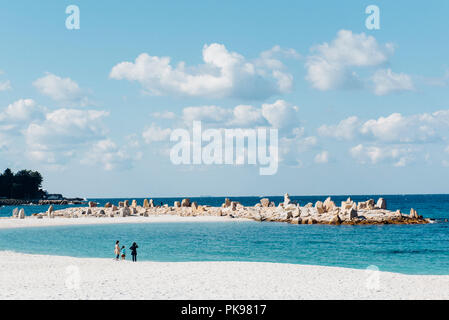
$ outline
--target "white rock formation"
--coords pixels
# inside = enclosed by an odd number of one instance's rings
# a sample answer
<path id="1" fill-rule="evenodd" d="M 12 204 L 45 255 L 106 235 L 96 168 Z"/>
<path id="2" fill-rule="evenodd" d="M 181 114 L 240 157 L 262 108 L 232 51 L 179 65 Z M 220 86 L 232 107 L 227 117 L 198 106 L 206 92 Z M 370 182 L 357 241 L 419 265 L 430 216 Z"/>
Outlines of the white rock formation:
<path id="1" fill-rule="evenodd" d="M 181 207 L 190 207 L 190 199 L 188 198 L 184 199 L 183 199 L 181 203 Z"/>
<path id="2" fill-rule="evenodd" d="M 335 210 L 336 206 L 334 202 L 332 201 L 330 197 L 329 197 L 324 201 L 323 206 L 323 208 L 325 212 L 331 212 L 334 208 Z"/>
<path id="3" fill-rule="evenodd" d="M 124 207 L 120 209 L 119 212 L 119 216 L 122 217 L 126 217 L 130 215 L 131 213 L 131 211 L 129 207 Z"/>
<path id="4" fill-rule="evenodd" d="M 130 207 L 124 201 L 119 209 L 113 205 L 109 208 L 68 208 L 55 211 L 51 205 L 46 214 L 50 217 L 59 217 L 74 218 L 81 217 L 90 218 L 107 216 L 112 217 L 118 216 L 125 217 L 132 215 L 146 216 L 155 215 L 202 216 L 226 216 L 230 218 L 244 218 L 259 221 L 269 221 L 286 222 L 296 224 L 381 224 L 385 223 L 392 224 L 406 224 L 429 223 L 431 219 L 425 219 L 418 215 L 414 209 L 410 209 L 410 215 L 402 215 L 399 211 L 393 212 L 385 209 L 386 203 L 381 197 L 375 205 L 373 198 L 357 204 L 349 198 L 341 203 L 341 207 L 336 207 L 330 197 L 323 202 L 317 201 L 315 205 L 309 203 L 302 207 L 291 202 L 287 193 L 278 207 L 267 198 L 261 199 L 259 203 L 254 206 L 246 207 L 236 201 L 226 200 L 221 207 L 215 207 L 200 205 L 185 198 L 182 202 L 176 201 L 172 208 L 167 204 L 156 207 L 152 206 L 152 199 L 148 202 L 144 201 L 144 206 L 135 206 Z M 34 216 L 40 217 L 46 213 L 42 213 Z"/>
<path id="5" fill-rule="evenodd" d="M 324 204 L 320 201 L 318 201 L 315 203 L 315 207 L 318 213 L 321 214 L 325 212 L 323 205 Z"/>
<path id="6" fill-rule="evenodd" d="M 290 197 L 288 193 L 285 193 L 284 196 L 284 200 L 283 204 L 285 208 L 286 207 L 291 203 L 291 201 Z"/>
<path id="7" fill-rule="evenodd" d="M 260 202 L 263 208 L 264 207 L 268 207 L 270 203 L 270 202 L 268 198 L 264 198 L 260 200 Z"/>
<path id="8" fill-rule="evenodd" d="M 387 207 L 386 200 L 383 198 L 379 198 L 376 204 L 376 207 L 379 209 L 387 209 Z"/>
<path id="9" fill-rule="evenodd" d="M 222 207 L 225 208 L 227 208 L 231 206 L 231 200 L 229 198 L 225 198 L 225 201 Z"/>

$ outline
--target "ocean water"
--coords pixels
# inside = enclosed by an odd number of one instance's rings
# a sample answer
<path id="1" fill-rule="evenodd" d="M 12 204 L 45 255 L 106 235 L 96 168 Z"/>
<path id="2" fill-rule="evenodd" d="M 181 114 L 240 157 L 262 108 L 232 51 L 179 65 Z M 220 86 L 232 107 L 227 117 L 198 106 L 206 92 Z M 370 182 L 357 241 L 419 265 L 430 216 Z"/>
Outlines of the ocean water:
<path id="1" fill-rule="evenodd" d="M 412 206 L 422 215 L 436 219 L 437 223 L 424 225 L 345 226 L 313 225 L 292 225 L 283 223 L 257 222 L 205 222 L 193 223 L 187 222 L 171 223 L 105 225 L 26 228 L 20 229 L 0 230 L 0 248 L 17 252 L 85 257 L 113 258 L 114 241 L 119 240 L 128 248 L 135 240 L 139 245 L 138 259 L 158 261 L 257 261 L 345 267 L 363 269 L 373 265 L 384 271 L 398 272 L 408 274 L 449 274 L 449 223 L 444 221 L 449 218 L 449 195 L 397 195 L 385 197 L 389 209 L 408 212 Z M 190 198 L 201 204 L 220 205 L 225 198 Z M 317 197 L 291 197 L 301 204 L 323 200 L 325 196 Z M 259 201 L 259 197 L 243 197 L 234 199 L 245 205 L 253 205 Z M 27 206 L 25 210 L 29 213 L 45 211 L 47 209 Z M 360 201 L 378 196 L 352 196 L 353 200 Z M 345 200 L 348 196 L 332 196 L 335 202 Z M 97 199 L 101 204 L 107 201 L 117 203 L 119 199 Z M 179 199 L 156 199 L 167 204 Z M 11 208 L 2 208 L 0 212 L 10 214 Z M 278 203 L 283 197 L 269 197 Z"/>

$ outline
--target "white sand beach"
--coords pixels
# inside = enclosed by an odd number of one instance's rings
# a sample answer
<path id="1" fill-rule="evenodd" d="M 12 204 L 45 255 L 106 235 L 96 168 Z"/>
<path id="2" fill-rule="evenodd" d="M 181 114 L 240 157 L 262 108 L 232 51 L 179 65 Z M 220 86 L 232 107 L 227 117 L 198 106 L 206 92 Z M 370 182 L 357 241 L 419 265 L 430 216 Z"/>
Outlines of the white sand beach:
<path id="1" fill-rule="evenodd" d="M 449 299 L 449 276 L 427 276 L 407 275 L 384 272 L 374 273 L 370 271 L 343 268 L 270 263 L 230 262 L 172 262 L 174 263 L 115 261 L 111 259 L 83 258 L 24 254 L 0 251 L 0 299 Z"/>

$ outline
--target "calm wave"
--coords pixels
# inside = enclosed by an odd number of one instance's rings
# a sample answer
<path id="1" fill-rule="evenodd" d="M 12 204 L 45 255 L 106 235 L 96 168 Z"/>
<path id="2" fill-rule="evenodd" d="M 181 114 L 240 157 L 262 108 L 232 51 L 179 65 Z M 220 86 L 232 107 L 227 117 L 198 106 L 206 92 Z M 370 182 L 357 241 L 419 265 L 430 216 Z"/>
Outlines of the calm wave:
<path id="1" fill-rule="evenodd" d="M 5 249 L 28 253 L 90 257 L 112 258 L 115 240 L 119 240 L 128 248 L 135 240 L 139 245 L 138 256 L 140 260 L 167 261 L 245 261 L 274 262 L 359 268 L 364 268 L 375 264 L 380 270 L 412 274 L 449 274 L 449 224 L 408 225 L 364 226 L 294 225 L 265 222 L 231 222 L 227 223 L 197 222 L 171 223 L 74 226 L 0 230 L 0 246 Z"/>
<path id="2" fill-rule="evenodd" d="M 449 223 L 444 222 L 449 216 L 449 195 L 395 195 L 386 197 L 389 209 L 407 212 L 413 207 L 426 217 L 437 219 L 439 223 L 423 225 L 347 226 L 307 225 L 292 225 L 281 223 L 238 222 L 220 223 L 169 223 L 48 227 L 22 229 L 0 230 L 0 245 L 3 250 L 13 250 L 18 252 L 86 257 L 95 257 L 112 258 L 114 241 L 119 240 L 129 247 L 133 241 L 139 242 L 139 260 L 170 261 L 247 261 L 274 262 L 359 268 L 375 265 L 382 271 L 400 272 L 410 274 L 449 274 Z M 220 205 L 224 199 L 220 197 L 212 198 L 190 198 L 202 204 Z M 291 197 L 302 205 L 319 200 L 325 200 L 325 196 Z M 259 201 L 259 197 L 232 197 L 245 205 L 253 205 Z M 25 206 L 27 214 L 45 211 L 47 207 Z M 162 202 L 171 204 L 180 198 L 153 198 L 156 203 Z M 124 199 L 90 199 L 103 204 L 107 202 L 116 203 Z M 379 196 L 351 196 L 355 201 L 362 201 Z M 2 207 L 0 213 L 4 216 L 9 216 L 12 208 Z M 348 196 L 332 196 L 337 204 Z M 282 197 L 269 197 L 277 203 L 282 201 Z"/>

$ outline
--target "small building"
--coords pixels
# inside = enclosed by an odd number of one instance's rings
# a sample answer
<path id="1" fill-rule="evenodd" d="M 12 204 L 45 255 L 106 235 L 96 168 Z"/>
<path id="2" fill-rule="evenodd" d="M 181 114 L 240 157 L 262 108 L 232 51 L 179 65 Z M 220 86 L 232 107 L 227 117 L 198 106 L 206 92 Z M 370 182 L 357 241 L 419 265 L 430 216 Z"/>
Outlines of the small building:
<path id="1" fill-rule="evenodd" d="M 64 200 L 64 198 L 62 194 L 46 194 L 45 196 L 45 200 Z"/>

